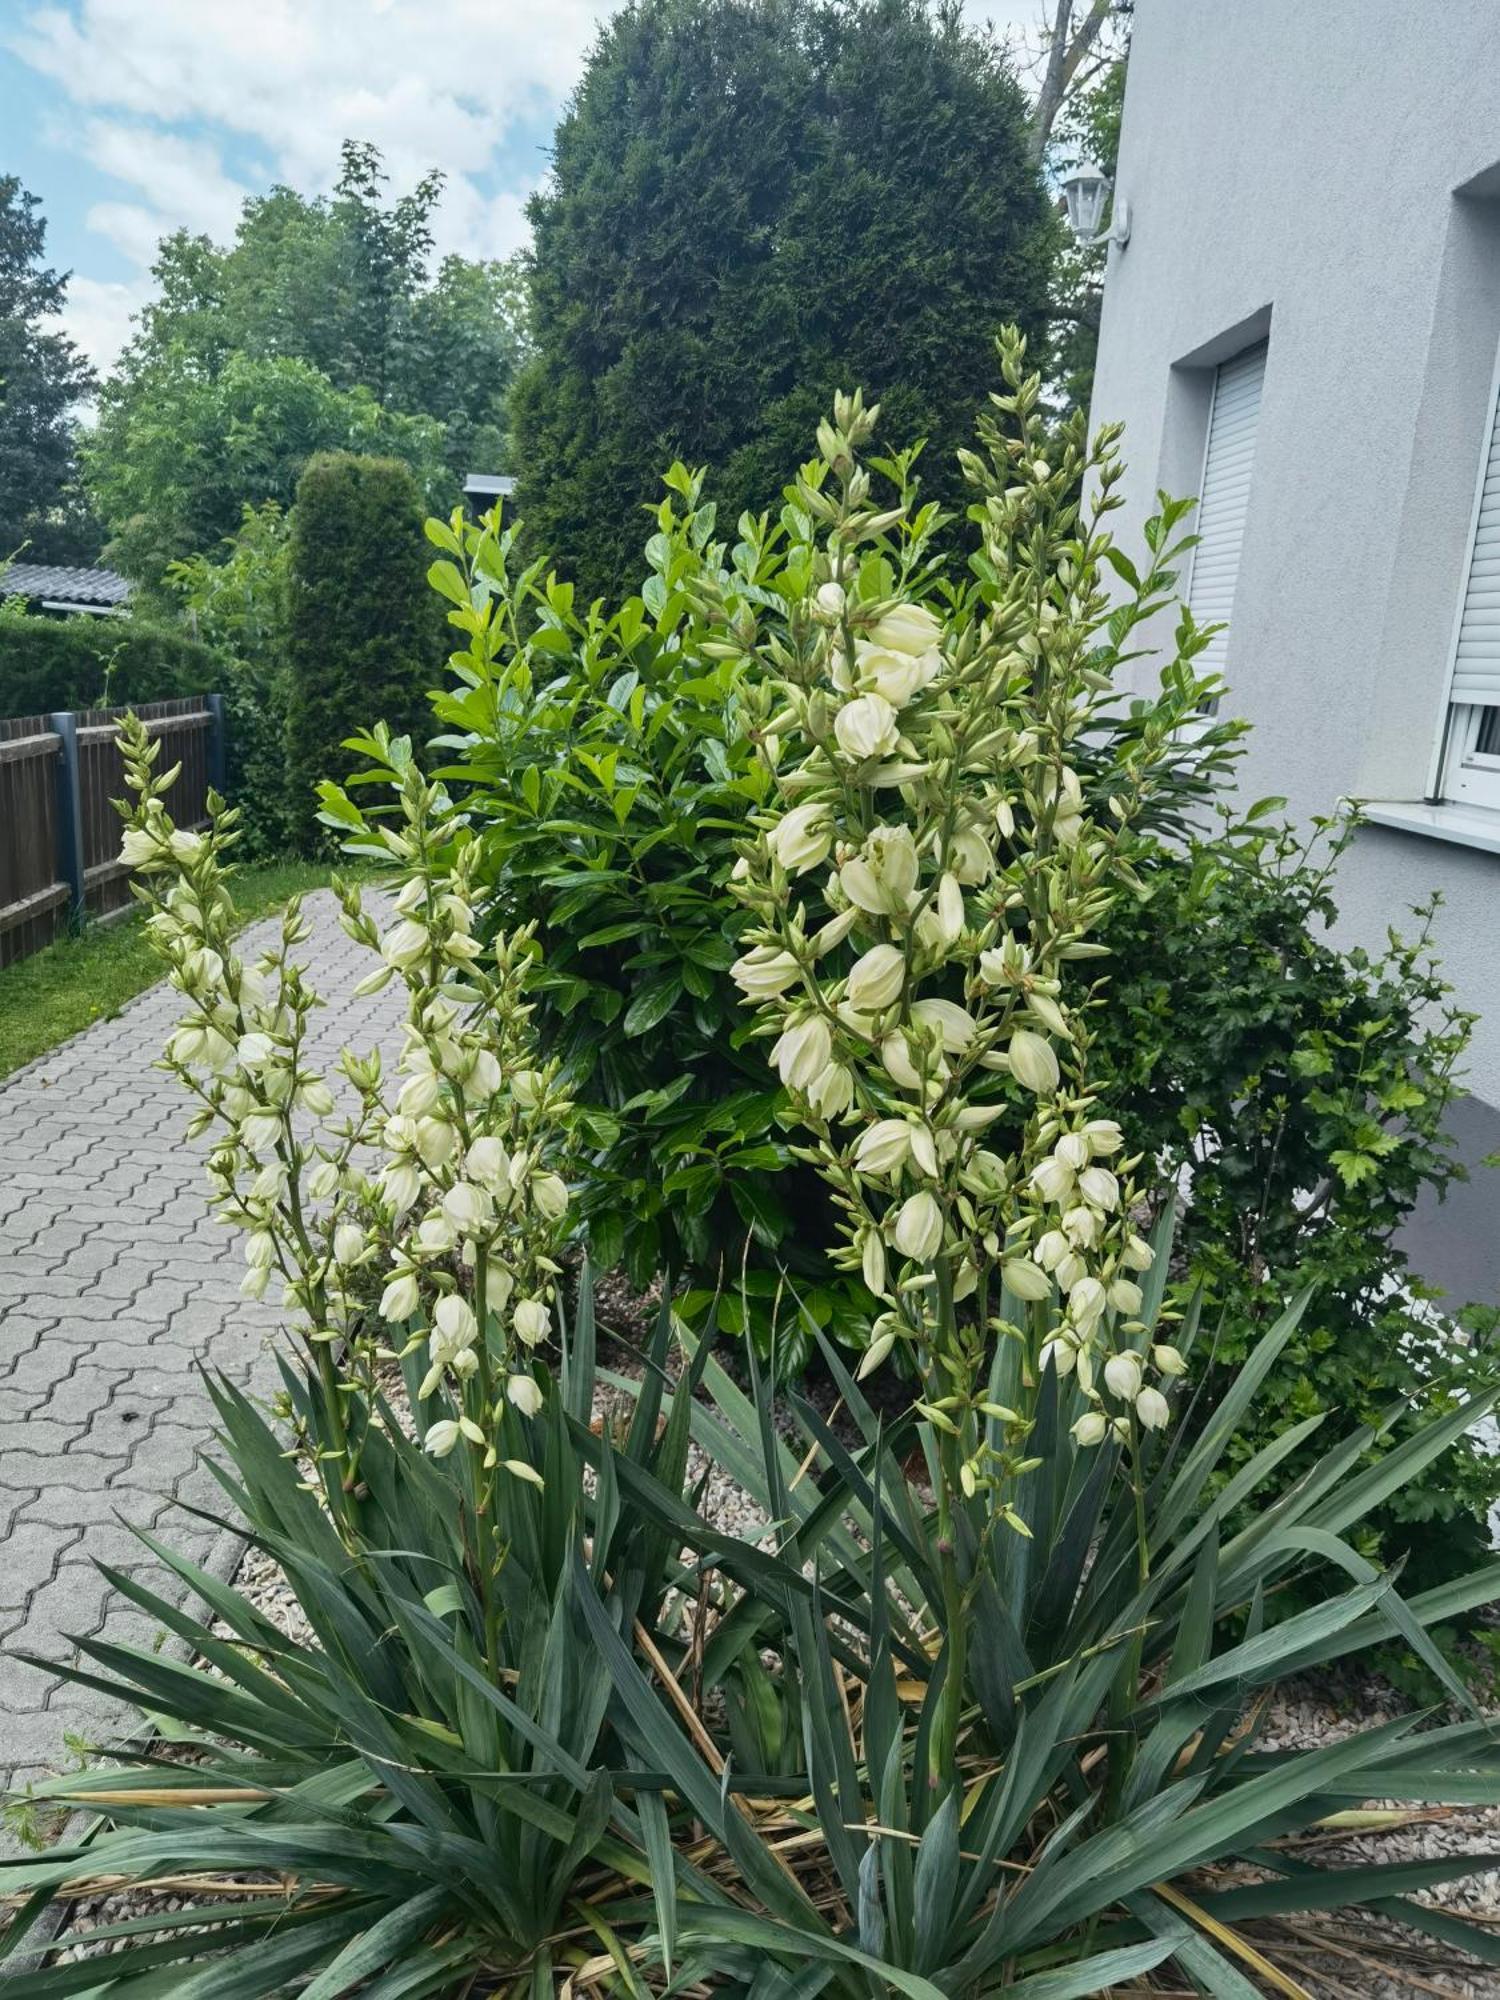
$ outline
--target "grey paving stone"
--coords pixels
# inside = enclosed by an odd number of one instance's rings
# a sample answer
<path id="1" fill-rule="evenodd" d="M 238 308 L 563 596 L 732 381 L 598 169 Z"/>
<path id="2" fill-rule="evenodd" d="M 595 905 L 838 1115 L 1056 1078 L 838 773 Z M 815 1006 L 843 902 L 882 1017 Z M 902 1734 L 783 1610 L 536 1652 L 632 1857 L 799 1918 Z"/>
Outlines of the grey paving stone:
<path id="1" fill-rule="evenodd" d="M 119 1744 L 139 1727 L 133 1712 L 18 1660 L 20 1651 L 63 1662 L 71 1656 L 68 1632 L 151 1648 L 162 1637 L 158 1623 L 110 1590 L 93 1566 L 100 1559 L 140 1577 L 169 1602 L 182 1603 L 186 1592 L 129 1531 L 128 1522 L 146 1525 L 200 1563 L 223 1545 L 217 1530 L 182 1511 L 181 1500 L 222 1514 L 225 1497 L 200 1457 L 213 1428 L 198 1366 L 219 1368 L 253 1392 L 274 1387 L 274 1309 L 241 1298 L 242 1252 L 237 1236 L 209 1216 L 200 1148 L 182 1139 L 188 1105 L 174 1080 L 151 1067 L 182 1008 L 162 986 L 0 1085 L 0 1717 L 0 1791 L 75 1763 L 68 1739 Z M 344 1042 L 396 1052 L 399 991 L 354 1001 L 351 991 L 370 964 L 338 931 L 335 900 L 325 892 L 306 901 L 314 933 L 304 951 L 313 985 L 330 1003 L 316 1018 L 311 1047 L 325 1060 Z M 273 923 L 246 934 L 251 956 L 273 941 Z"/>

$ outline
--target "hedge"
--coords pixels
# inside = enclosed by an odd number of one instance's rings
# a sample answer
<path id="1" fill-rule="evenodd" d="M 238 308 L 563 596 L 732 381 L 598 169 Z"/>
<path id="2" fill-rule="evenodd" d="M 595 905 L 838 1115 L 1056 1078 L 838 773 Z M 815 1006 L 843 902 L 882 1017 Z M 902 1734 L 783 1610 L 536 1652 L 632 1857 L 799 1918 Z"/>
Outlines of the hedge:
<path id="1" fill-rule="evenodd" d="M 18 616 L 0 616 L 0 717 L 38 714 L 58 710 L 147 702 L 217 690 L 221 675 L 215 654 L 206 646 L 178 631 L 135 618 Z"/>
<path id="2" fill-rule="evenodd" d="M 427 692 L 437 682 L 446 650 L 446 627 L 426 580 L 427 556 L 420 491 L 411 470 L 401 461 L 336 452 L 312 459 L 299 482 L 292 523 L 289 586 L 289 776 L 297 837 L 307 846 L 317 839 L 315 789 L 320 779 L 345 777 L 361 763 L 342 748 L 345 738 L 379 720 L 423 745 L 433 727 Z"/>

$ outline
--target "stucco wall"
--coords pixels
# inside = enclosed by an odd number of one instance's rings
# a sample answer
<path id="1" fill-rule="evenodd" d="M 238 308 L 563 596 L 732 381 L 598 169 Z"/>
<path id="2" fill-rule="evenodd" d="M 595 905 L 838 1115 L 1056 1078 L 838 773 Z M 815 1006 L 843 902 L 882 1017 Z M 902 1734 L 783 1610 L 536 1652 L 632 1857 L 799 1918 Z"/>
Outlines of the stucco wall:
<path id="1" fill-rule="evenodd" d="M 1416 800 L 1426 795 L 1443 714 L 1446 671 L 1500 327 L 1500 13 L 1492 0 L 1137 0 L 1117 184 L 1132 206 L 1130 244 L 1109 254 L 1093 418 L 1124 420 L 1130 470 L 1118 529 L 1127 546 L 1160 486 L 1191 493 L 1198 483 L 1212 365 L 1269 324 L 1269 357 L 1226 668 L 1234 709 L 1255 723 L 1244 783 L 1251 794 L 1284 793 L 1298 816 L 1327 811 L 1341 795 Z M 1500 1107 L 1500 857 L 1409 834 L 1367 828 L 1343 866 L 1340 889 L 1346 935 L 1372 943 L 1435 886 L 1446 894 L 1440 949 L 1464 1002 L 1486 1014 L 1475 1037 L 1470 1082 L 1479 1099 Z M 1494 1190 L 1481 1191 L 1493 1234 Z"/>

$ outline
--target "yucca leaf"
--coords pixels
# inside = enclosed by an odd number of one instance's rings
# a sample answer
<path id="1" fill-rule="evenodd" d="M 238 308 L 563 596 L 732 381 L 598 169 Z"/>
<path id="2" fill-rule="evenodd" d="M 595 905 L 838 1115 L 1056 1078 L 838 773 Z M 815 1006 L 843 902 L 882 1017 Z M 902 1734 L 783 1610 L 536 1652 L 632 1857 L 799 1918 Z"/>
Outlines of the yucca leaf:
<path id="1" fill-rule="evenodd" d="M 1163 1498 L 1152 1508 L 1152 1535 L 1155 1546 L 1165 1546 L 1197 1507 L 1204 1488 L 1271 1367 L 1299 1325 L 1311 1296 L 1311 1289 L 1304 1290 L 1256 1343 L 1204 1426 Z"/>
<path id="2" fill-rule="evenodd" d="M 1387 1573 L 1377 1573 L 1373 1582 L 1359 1585 L 1330 1601 L 1313 1606 L 1236 1645 L 1177 1677 L 1172 1684 L 1145 1698 L 1147 1704 L 1158 1703 L 1234 1680 L 1258 1687 L 1282 1675 L 1285 1661 L 1297 1658 L 1343 1630 L 1391 1593 L 1394 1579 Z"/>
<path id="3" fill-rule="evenodd" d="M 676 1949 L 677 1921 L 677 1895 L 670 1825 L 664 1801 L 658 1792 L 639 1792 L 635 1802 L 650 1872 L 664 1970 L 670 1980 Z"/>
<path id="4" fill-rule="evenodd" d="M 1140 1944 L 1124 1946 L 1077 1961 L 1071 1965 L 1026 1976 L 1005 1988 L 1006 2000 L 1089 2000 L 1117 1983 L 1137 1978 L 1155 1969 L 1173 1954 L 1172 1940 L 1150 1939 Z"/>
<path id="5" fill-rule="evenodd" d="M 917 1851 L 913 1879 L 914 1951 L 917 1968 L 928 1972 L 941 1967 L 953 1923 L 960 1869 L 959 1850 L 959 1791 L 952 1784 L 923 1832 Z"/>
<path id="6" fill-rule="evenodd" d="M 923 1978 L 875 1958 L 829 1934 L 801 1930 L 737 1908 L 721 1907 L 683 1915 L 682 1935 L 739 1942 L 786 1957 L 852 1965 L 878 1976 L 889 1988 L 911 2000 L 947 2000 L 942 1990 Z"/>
<path id="7" fill-rule="evenodd" d="M 373 1975 L 384 1970 L 412 1944 L 423 1938 L 440 1916 L 450 1907 L 451 1893 L 445 1886 L 422 1891 L 408 1902 L 386 1912 L 347 1943 L 334 1959 L 304 1988 L 299 2000 L 337 2000 Z"/>

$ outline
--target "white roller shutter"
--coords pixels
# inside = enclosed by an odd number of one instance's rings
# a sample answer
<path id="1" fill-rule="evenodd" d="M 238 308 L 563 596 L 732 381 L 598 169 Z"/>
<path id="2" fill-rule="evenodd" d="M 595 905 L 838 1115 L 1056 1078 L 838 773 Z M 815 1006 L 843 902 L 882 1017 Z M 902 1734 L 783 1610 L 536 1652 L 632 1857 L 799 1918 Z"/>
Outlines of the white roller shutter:
<path id="1" fill-rule="evenodd" d="M 1249 500 L 1257 428 L 1268 349 L 1264 341 L 1220 365 L 1216 371 L 1200 493 L 1194 528 L 1200 540 L 1193 553 L 1188 602 L 1198 624 L 1226 624 L 1231 616 Z M 1223 671 L 1229 634 L 1227 629 L 1219 631 L 1196 661 L 1199 671 Z"/>
<path id="2" fill-rule="evenodd" d="M 1490 429 L 1477 502 L 1461 612 L 1458 623 L 1451 699 L 1456 704 L 1500 707 L 1500 402 L 1497 398 Z"/>

